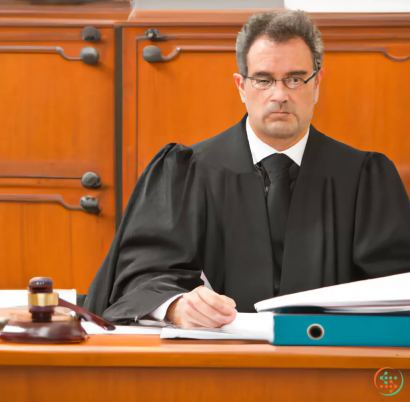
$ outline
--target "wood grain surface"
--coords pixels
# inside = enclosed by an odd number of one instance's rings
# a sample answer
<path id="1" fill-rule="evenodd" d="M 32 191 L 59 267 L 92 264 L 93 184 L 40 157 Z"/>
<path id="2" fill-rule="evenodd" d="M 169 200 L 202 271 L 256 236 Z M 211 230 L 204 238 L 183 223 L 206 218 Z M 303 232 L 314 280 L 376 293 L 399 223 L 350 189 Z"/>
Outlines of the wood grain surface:
<path id="1" fill-rule="evenodd" d="M 380 395 L 373 382 L 373 377 L 377 370 L 360 370 L 296 369 L 224 369 L 136 368 L 32 367 L 0 367 L 0 384 L 2 391 L 2 397 L 21 402 L 29 401 L 94 402 L 122 401 L 177 402 L 207 401 L 220 402 L 232 401 L 239 402 L 269 402 L 277 400 L 288 402 L 302 401 L 307 402 L 338 402 L 355 401 L 365 402 L 382 401 L 385 396 Z M 392 397 L 394 401 L 408 401 L 410 393 L 405 380 L 402 390 Z M 410 376 L 410 370 L 402 370 L 405 379 Z"/>
<path id="2" fill-rule="evenodd" d="M 19 345 L 0 343 L 0 383 L 2 397 L 20 401 L 40 400 L 85 401 L 139 400 L 145 401 L 269 401 L 277 399 L 284 401 L 377 401 L 383 398 L 374 386 L 374 376 L 381 367 L 392 367 L 401 371 L 405 379 L 402 391 L 395 396 L 395 400 L 404 401 L 410 397 L 410 387 L 406 387 L 406 380 L 410 374 L 410 350 L 405 348 L 276 347 L 263 342 L 221 341 L 160 340 L 158 336 L 99 335 L 90 337 L 88 341 L 80 345 Z"/>
<path id="3" fill-rule="evenodd" d="M 131 5 L 130 1 L 102 1 L 77 4 L 67 4 L 63 5 L 53 4 L 35 4 L 29 1 L 7 0 L 0 0 L 0 22 L 6 22 L 6 18 L 14 20 L 17 24 L 17 19 L 33 19 L 41 24 L 46 19 L 62 23 L 72 20 L 109 20 L 114 21 L 121 20 L 126 21 L 131 10 Z"/>
<path id="4" fill-rule="evenodd" d="M 364 348 L 342 347 L 297 347 L 273 346 L 265 342 L 235 341 L 160 340 L 159 335 L 96 335 L 80 345 L 19 345 L 0 342 L 0 366 L 54 366 L 119 367 L 182 367 L 235 368 L 298 368 L 337 369 L 347 368 L 362 369 L 376 369 L 387 366 L 399 369 L 410 369 L 410 348 Z"/>
<path id="5" fill-rule="evenodd" d="M 14 53 L 0 53 L 0 82 L 3 98 L 0 114 L 1 127 L 0 176 L 47 176 L 80 177 L 88 171 L 100 175 L 102 186 L 98 189 L 83 188 L 80 180 L 0 178 L 0 192 L 1 196 L 24 195 L 59 195 L 68 205 L 79 206 L 81 197 L 86 196 L 98 197 L 102 212 L 99 216 L 80 211 L 71 211 L 58 204 L 42 202 L 0 202 L 0 242 L 2 250 L 0 257 L 1 272 L 0 289 L 24 289 L 31 278 L 37 276 L 52 276 L 56 288 L 76 288 L 78 293 L 86 293 L 93 278 L 110 246 L 115 230 L 114 203 L 114 37 L 112 29 L 101 29 L 101 41 L 90 45 L 98 50 L 100 57 L 97 65 L 87 65 L 80 61 L 68 61 L 58 54 Z M 81 49 L 91 44 L 81 41 L 81 28 L 35 28 L 35 33 L 44 38 L 39 42 L 24 42 L 34 30 L 30 28 L 0 28 L 0 45 L 9 46 L 28 45 L 61 46 L 67 56 L 79 57 Z M 66 33 L 67 41 L 60 40 Z"/>

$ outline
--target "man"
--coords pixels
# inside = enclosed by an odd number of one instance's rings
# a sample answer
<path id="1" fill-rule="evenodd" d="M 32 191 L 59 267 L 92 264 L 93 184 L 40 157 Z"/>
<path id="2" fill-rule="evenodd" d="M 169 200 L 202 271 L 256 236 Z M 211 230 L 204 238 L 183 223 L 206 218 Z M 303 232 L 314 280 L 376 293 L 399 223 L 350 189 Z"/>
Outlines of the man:
<path id="1" fill-rule="evenodd" d="M 171 143 L 158 153 L 141 177 L 130 200 L 123 220 L 109 253 L 91 287 L 84 306 L 112 322 L 125 323 L 144 317 L 165 318 L 183 327 L 218 327 L 234 320 L 237 311 L 252 312 L 254 303 L 271 297 L 364 279 L 402 273 L 410 270 L 410 212 L 409 199 L 393 163 L 382 154 L 357 150 L 321 134 L 310 124 L 324 73 L 322 69 L 323 47 L 320 32 L 302 11 L 257 14 L 251 17 L 237 37 L 237 56 L 239 72 L 234 78 L 248 113 L 241 122 L 219 135 L 195 146 L 188 147 Z"/>

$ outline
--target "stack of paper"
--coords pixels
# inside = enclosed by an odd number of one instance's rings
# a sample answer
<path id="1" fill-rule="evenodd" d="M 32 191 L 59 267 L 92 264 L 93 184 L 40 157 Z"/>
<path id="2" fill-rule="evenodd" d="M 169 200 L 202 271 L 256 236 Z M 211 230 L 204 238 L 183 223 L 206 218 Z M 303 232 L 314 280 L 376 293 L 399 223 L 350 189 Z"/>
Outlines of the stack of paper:
<path id="1" fill-rule="evenodd" d="M 410 311 L 410 273 L 406 273 L 391 276 L 354 282 L 317 289 L 278 297 L 262 301 L 255 304 L 255 309 L 259 312 L 263 312 L 268 311 L 281 313 L 288 312 L 290 307 L 317 307 L 331 310 L 333 309 L 357 314 L 401 311 Z"/>
<path id="2" fill-rule="evenodd" d="M 264 313 L 238 313 L 235 319 L 231 324 L 225 325 L 217 329 L 205 328 L 193 329 L 171 328 L 167 327 L 162 329 L 161 336 L 162 339 L 182 338 L 193 339 L 219 339 L 242 340 L 266 340 L 273 343 L 274 325 L 273 314 L 268 312 Z"/>

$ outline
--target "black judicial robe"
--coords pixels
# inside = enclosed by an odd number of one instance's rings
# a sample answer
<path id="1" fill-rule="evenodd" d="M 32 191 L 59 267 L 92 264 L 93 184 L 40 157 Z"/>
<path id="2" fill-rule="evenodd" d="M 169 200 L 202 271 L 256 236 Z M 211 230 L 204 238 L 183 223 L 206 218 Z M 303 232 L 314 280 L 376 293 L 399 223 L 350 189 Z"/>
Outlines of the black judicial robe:
<path id="1" fill-rule="evenodd" d="M 245 117 L 241 122 L 215 137 L 191 147 L 171 143 L 157 154 L 140 178 L 130 199 L 124 217 L 107 256 L 89 289 L 84 307 L 112 322 L 123 323 L 145 315 L 176 294 L 190 291 L 203 283 L 199 276 L 203 270 L 215 292 L 234 298 L 239 312 L 254 312 L 254 303 L 274 296 L 272 252 L 267 212 L 262 183 L 254 167 L 245 128 Z M 358 150 L 327 137 L 311 126 L 309 137 L 292 197 L 287 224 L 280 290 L 281 295 L 364 279 L 386 276 L 410 271 L 410 211 L 409 198 L 393 163 L 383 154 Z"/>

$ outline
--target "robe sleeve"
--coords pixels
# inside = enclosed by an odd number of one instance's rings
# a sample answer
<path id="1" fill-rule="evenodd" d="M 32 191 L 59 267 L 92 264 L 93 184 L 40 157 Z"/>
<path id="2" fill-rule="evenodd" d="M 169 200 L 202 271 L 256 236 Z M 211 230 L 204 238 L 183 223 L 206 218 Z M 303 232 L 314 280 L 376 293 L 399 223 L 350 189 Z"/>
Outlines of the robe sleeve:
<path id="1" fill-rule="evenodd" d="M 139 179 L 127 206 L 123 219 L 107 256 L 95 278 L 88 292 L 84 307 L 112 322 L 123 323 L 134 321 L 136 317 L 144 316 L 175 295 L 188 292 L 204 283 L 200 278 L 203 258 L 201 256 L 203 239 L 206 228 L 206 191 L 205 178 L 200 174 L 191 149 L 178 144 L 168 144 L 153 160 Z"/>
<path id="2" fill-rule="evenodd" d="M 363 166 L 359 182 L 356 208 L 354 242 L 353 249 L 353 260 L 360 276 L 367 278 L 381 277 L 410 271 L 410 206 L 408 194 L 394 165 L 385 155 L 377 153 L 369 153 Z"/>

